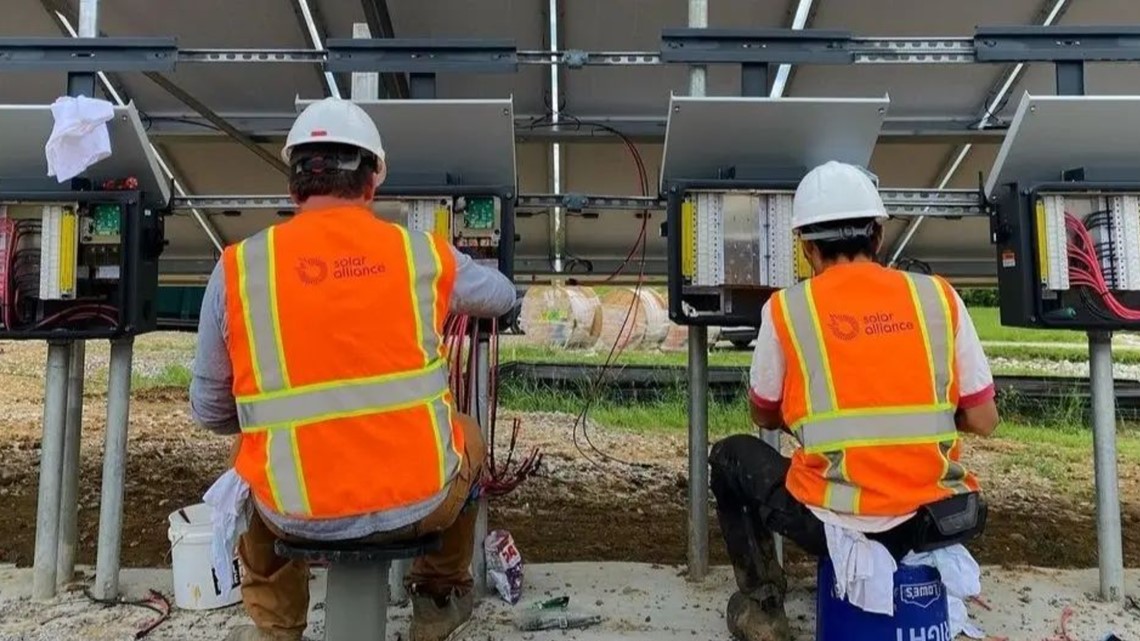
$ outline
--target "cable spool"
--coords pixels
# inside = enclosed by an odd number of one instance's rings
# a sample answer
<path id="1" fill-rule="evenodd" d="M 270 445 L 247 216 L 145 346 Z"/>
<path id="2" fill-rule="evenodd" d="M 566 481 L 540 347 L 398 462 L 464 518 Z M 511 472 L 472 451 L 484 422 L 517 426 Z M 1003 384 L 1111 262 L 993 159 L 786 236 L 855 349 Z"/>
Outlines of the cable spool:
<path id="1" fill-rule="evenodd" d="M 679 352 L 687 350 L 688 342 L 688 326 L 681 325 L 670 323 L 665 336 L 658 349 L 664 352 Z M 721 331 L 719 327 L 707 327 L 708 343 L 710 347 L 716 344 L 719 339 Z"/>
<path id="2" fill-rule="evenodd" d="M 539 346 L 569 349 L 588 349 L 595 344 L 600 323 L 599 298 L 593 289 L 585 287 L 568 287 L 556 284 L 552 286 L 540 286 L 530 287 L 524 296 L 519 318 L 519 325 L 526 337 L 528 343 Z"/>
<path id="3" fill-rule="evenodd" d="M 610 291 L 601 297 L 601 326 L 598 338 L 600 349 L 634 349 L 642 347 L 656 348 L 666 336 L 669 323 L 663 297 L 649 289 L 619 288 Z"/>

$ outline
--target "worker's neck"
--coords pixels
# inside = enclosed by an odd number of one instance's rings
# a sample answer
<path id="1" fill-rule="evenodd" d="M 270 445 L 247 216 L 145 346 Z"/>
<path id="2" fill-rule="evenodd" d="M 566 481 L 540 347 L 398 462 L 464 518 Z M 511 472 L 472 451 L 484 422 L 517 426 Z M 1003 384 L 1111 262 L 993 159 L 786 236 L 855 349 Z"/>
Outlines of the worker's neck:
<path id="1" fill-rule="evenodd" d="M 361 198 L 355 199 L 350 199 L 328 196 L 312 196 L 303 203 L 298 206 L 297 213 L 301 214 L 313 211 L 343 208 L 363 208 L 368 209 L 371 205 L 370 199 Z"/>
<path id="2" fill-rule="evenodd" d="M 874 262 L 874 258 L 865 254 L 859 254 L 852 258 L 842 255 L 832 259 L 822 261 L 817 271 L 817 275 L 833 267 L 852 264 L 864 264 Z"/>

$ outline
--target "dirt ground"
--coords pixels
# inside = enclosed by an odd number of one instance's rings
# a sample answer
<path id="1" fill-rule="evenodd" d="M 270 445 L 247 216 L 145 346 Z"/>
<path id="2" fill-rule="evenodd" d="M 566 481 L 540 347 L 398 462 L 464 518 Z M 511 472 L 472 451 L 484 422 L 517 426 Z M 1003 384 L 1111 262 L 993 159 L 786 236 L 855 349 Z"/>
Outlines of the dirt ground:
<path id="1" fill-rule="evenodd" d="M 561 415 L 525 414 L 520 448 L 538 445 L 545 452 L 541 475 L 528 481 L 512 495 L 492 502 L 491 526 L 509 529 L 529 562 L 618 561 L 681 564 L 686 554 L 686 449 L 683 435 L 613 433 L 592 425 L 591 441 L 610 456 L 637 464 L 595 463 L 577 451 L 572 439 L 573 418 Z M 981 476 L 991 507 L 987 533 L 971 547 L 980 562 L 993 565 L 1086 568 L 1096 566 L 1096 532 L 1091 455 L 1077 463 L 1067 463 L 1062 484 L 1019 466 L 1010 472 L 1008 461 L 1029 445 L 1001 439 L 984 442 L 972 439 L 965 445 L 965 462 Z M 131 409 L 122 563 L 129 567 L 160 567 L 168 565 L 167 516 L 177 508 L 196 503 L 223 469 L 229 441 L 194 427 L 190 419 L 186 391 L 175 387 L 136 391 Z M 42 398 L 42 373 L 46 350 L 42 345 L 0 344 L 0 520 L 0 561 L 29 566 L 33 556 Z M 88 360 L 90 382 L 85 400 L 80 511 L 80 562 L 92 564 L 97 533 L 103 436 L 106 409 L 103 384 L 107 347 L 92 344 Z M 193 336 L 159 335 L 141 340 L 136 350 L 136 374 L 155 374 L 171 363 L 188 364 Z M 1121 464 L 1125 558 L 1130 568 L 1140 564 L 1140 468 Z M 726 561 L 714 521 L 711 548 L 714 564 Z"/>

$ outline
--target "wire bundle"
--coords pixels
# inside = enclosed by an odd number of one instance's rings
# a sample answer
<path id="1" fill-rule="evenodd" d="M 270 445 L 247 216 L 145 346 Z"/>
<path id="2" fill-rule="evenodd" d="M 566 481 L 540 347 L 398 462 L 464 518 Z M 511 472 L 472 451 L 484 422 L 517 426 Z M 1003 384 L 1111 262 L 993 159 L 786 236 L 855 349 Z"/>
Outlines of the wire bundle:
<path id="1" fill-rule="evenodd" d="M 1113 294 L 1107 282 L 1102 265 L 1102 258 L 1112 258 L 1105 255 L 1102 246 L 1095 243 L 1084 222 L 1066 211 L 1065 218 L 1069 236 L 1068 254 L 1070 266 L 1069 271 L 1072 284 L 1085 287 L 1092 291 L 1114 319 L 1133 321 L 1140 321 L 1140 311 L 1125 306 Z"/>
<path id="2" fill-rule="evenodd" d="M 457 411 L 479 418 L 485 409 L 488 420 L 487 465 L 481 485 L 484 493 L 489 496 L 503 496 L 512 491 L 528 477 L 536 473 L 541 463 L 541 453 L 536 446 L 512 469 L 521 422 L 516 418 L 513 422 L 506 460 L 499 466 L 496 461 L 496 437 L 498 382 L 498 322 L 492 320 L 485 337 L 479 323 L 464 315 L 452 315 L 445 323 L 444 335 L 445 347 L 449 362 L 449 382 Z M 488 341 L 488 389 L 487 408 L 481 408 L 476 382 L 481 363 L 477 345 L 482 340 Z"/>

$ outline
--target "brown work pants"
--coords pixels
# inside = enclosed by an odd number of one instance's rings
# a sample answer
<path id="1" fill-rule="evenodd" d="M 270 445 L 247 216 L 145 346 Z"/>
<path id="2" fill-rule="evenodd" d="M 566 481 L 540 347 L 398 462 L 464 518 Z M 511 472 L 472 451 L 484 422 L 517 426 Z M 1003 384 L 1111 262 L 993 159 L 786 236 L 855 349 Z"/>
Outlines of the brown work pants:
<path id="1" fill-rule="evenodd" d="M 441 548 L 415 560 L 406 583 L 420 593 L 441 597 L 453 591 L 463 594 L 471 590 L 474 584 L 469 570 L 473 552 L 476 509 L 462 510 L 473 485 L 480 477 L 485 456 L 484 440 L 475 421 L 461 414 L 460 418 L 465 434 L 465 456 L 444 500 L 433 512 L 419 522 L 392 532 L 379 533 L 359 540 L 363 542 L 386 543 L 416 538 L 432 532 L 441 532 Z M 274 552 L 274 543 L 279 538 L 292 538 L 273 530 L 254 509 L 248 531 L 240 538 L 239 553 L 243 565 L 242 596 L 247 613 L 259 628 L 278 631 L 302 630 L 306 627 L 309 604 L 309 568 L 306 562 L 284 559 Z"/>

